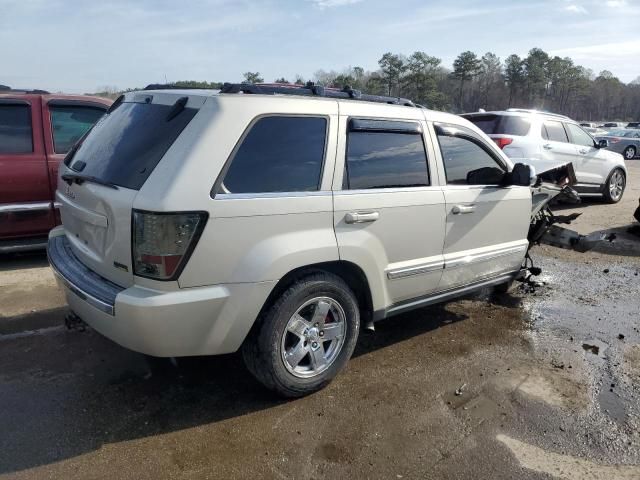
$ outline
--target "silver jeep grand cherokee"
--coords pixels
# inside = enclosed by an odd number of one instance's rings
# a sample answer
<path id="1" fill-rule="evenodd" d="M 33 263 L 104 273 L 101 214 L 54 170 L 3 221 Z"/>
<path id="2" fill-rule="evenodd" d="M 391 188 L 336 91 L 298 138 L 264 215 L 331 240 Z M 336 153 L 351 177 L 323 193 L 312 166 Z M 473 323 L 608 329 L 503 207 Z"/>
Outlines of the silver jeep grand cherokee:
<path id="1" fill-rule="evenodd" d="M 241 348 L 247 367 L 265 386 L 287 397 L 301 396 L 322 388 L 343 368 L 353 352 L 361 327 L 383 318 L 454 297 L 482 287 L 506 285 L 521 273 L 532 228 L 538 237 L 550 224 L 541 202 L 560 192 L 566 174 L 547 185 L 536 179 L 529 167 L 515 168 L 499 148 L 473 124 L 461 117 L 417 107 L 407 100 L 364 95 L 351 89 L 333 90 L 316 86 L 226 85 L 221 91 L 189 90 L 146 90 L 124 94 L 70 154 L 61 167 L 57 194 L 63 225 L 51 232 L 48 245 L 49 260 L 73 312 L 105 336 L 126 347 L 150 355 L 167 357 L 231 353 Z"/>

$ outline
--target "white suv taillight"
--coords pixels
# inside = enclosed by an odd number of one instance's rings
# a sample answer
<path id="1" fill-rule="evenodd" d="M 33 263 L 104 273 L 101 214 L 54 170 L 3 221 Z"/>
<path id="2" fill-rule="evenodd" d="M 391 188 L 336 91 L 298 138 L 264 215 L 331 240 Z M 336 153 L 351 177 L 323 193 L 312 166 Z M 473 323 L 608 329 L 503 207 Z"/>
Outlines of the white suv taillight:
<path id="1" fill-rule="evenodd" d="M 133 271 L 135 275 L 160 280 L 175 280 L 179 276 L 194 248 L 202 232 L 208 216 L 207 212 L 151 212 L 134 209 L 132 221 L 132 243 Z"/>

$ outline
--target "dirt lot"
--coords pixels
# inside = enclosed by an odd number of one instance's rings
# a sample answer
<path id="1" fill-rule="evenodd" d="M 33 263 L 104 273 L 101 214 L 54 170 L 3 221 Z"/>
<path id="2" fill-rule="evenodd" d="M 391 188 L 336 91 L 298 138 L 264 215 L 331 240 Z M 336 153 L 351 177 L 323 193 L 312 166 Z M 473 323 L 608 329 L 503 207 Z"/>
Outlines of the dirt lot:
<path id="1" fill-rule="evenodd" d="M 58 326 L 65 311 L 63 298 L 56 291 L 42 254 L 2 260 L 0 277 L 0 478 L 268 478 L 343 478 L 640 479 L 640 295 L 640 239 L 625 233 L 640 194 L 640 161 L 630 164 L 630 185 L 623 202 L 614 206 L 589 201 L 576 210 L 585 213 L 573 226 L 583 233 L 616 228 L 624 241 L 584 255 L 548 247 L 534 248 L 534 259 L 544 270 L 536 289 L 517 288 L 507 295 L 496 296 L 488 292 L 379 323 L 375 334 L 364 334 L 348 367 L 328 389 L 301 400 L 282 401 L 268 394 L 248 376 L 238 355 L 180 360 L 151 360 L 117 346 L 93 332 L 69 332 Z M 39 331 L 24 333 L 25 325 Z"/>

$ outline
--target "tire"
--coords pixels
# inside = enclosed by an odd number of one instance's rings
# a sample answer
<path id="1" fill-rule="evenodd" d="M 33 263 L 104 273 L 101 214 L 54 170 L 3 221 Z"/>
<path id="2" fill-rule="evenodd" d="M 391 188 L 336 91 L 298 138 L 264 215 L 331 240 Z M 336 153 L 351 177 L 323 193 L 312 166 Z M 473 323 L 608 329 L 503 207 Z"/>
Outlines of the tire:
<path id="1" fill-rule="evenodd" d="M 625 160 L 631 160 L 635 158 L 637 152 L 635 147 L 631 145 L 624 149 L 623 154 Z"/>
<path id="2" fill-rule="evenodd" d="M 351 357 L 357 341 L 360 325 L 360 316 L 356 296 L 340 277 L 326 272 L 317 272 L 299 279 L 276 299 L 274 303 L 263 312 L 242 346 L 242 353 L 245 364 L 254 377 L 267 388 L 282 396 L 292 398 L 304 396 L 324 388 L 342 369 Z"/>
<path id="3" fill-rule="evenodd" d="M 506 294 L 510 291 L 514 284 L 514 280 L 510 280 L 510 281 L 494 286 L 493 291 L 497 294 L 502 295 Z"/>
<path id="4" fill-rule="evenodd" d="M 619 168 L 615 168 L 609 175 L 604 186 L 603 195 L 606 202 L 611 203 L 618 203 L 622 199 L 626 185 L 626 177 L 623 170 Z"/>

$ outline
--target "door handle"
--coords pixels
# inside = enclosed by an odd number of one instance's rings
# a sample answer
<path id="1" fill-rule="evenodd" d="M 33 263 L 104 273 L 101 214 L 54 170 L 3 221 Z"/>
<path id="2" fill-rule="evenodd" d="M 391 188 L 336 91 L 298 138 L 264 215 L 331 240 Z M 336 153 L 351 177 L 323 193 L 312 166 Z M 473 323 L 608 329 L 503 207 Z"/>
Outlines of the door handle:
<path id="1" fill-rule="evenodd" d="M 475 206 L 471 205 L 467 206 L 463 205 L 455 205 L 452 209 L 452 213 L 456 215 L 461 214 L 469 214 L 474 212 L 476 208 Z"/>
<path id="2" fill-rule="evenodd" d="M 551 150 L 554 148 L 549 144 L 545 144 L 544 143 L 543 148 L 547 150 Z"/>
<path id="3" fill-rule="evenodd" d="M 379 217 L 379 213 L 375 211 L 368 211 L 366 212 L 350 212 L 345 215 L 345 223 L 349 224 L 362 223 L 368 223 L 376 221 Z"/>

